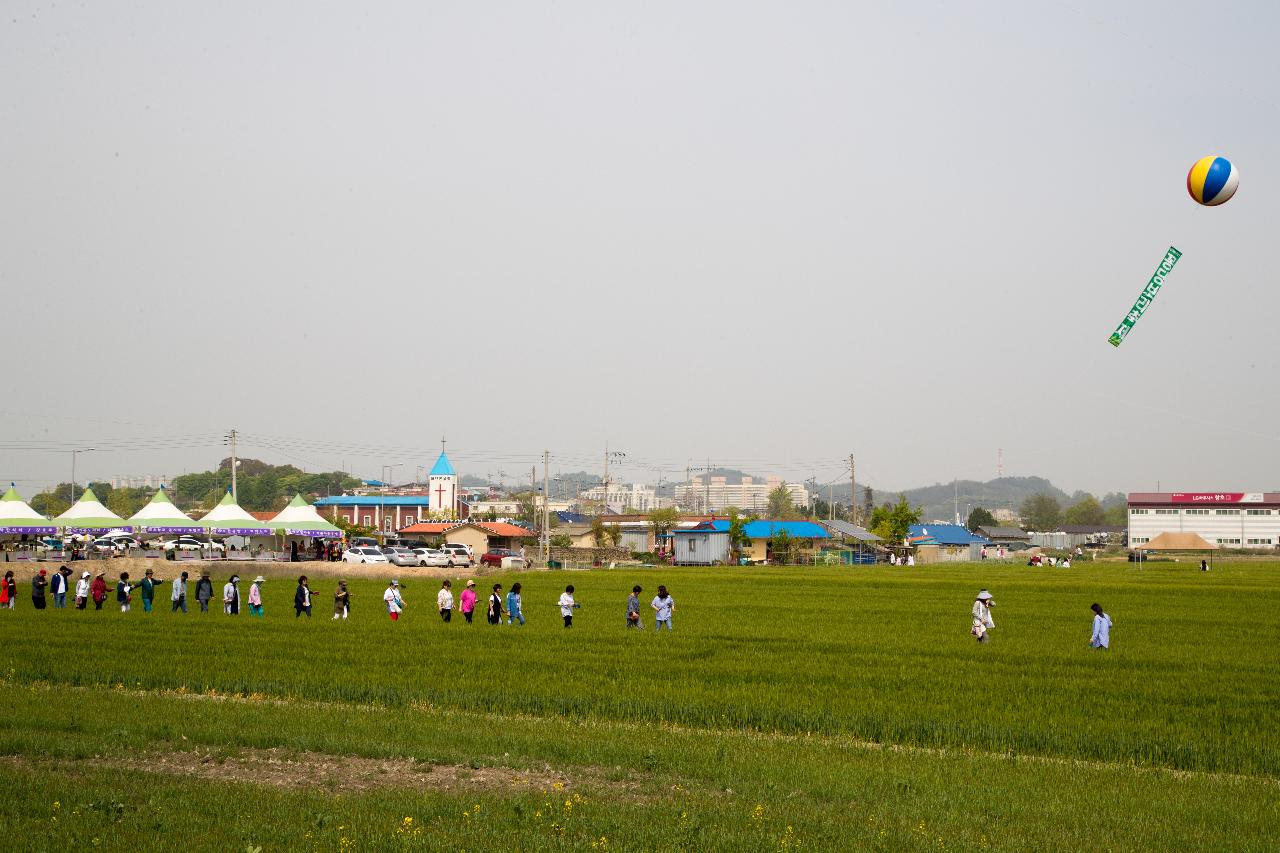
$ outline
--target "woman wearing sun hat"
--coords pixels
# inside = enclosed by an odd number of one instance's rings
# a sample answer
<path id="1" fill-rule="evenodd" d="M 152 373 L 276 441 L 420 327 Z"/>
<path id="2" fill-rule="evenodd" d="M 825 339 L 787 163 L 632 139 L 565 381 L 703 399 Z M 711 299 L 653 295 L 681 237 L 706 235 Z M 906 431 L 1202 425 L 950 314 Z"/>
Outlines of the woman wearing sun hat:
<path id="1" fill-rule="evenodd" d="M 994 622 L 991 616 L 991 609 L 995 603 L 989 590 L 983 589 L 978 594 L 972 608 L 973 623 L 971 633 L 979 643 L 985 643 L 989 641 L 988 633 L 989 629 L 994 628 Z"/>
<path id="2" fill-rule="evenodd" d="M 90 586 L 90 595 L 94 602 L 95 606 L 95 610 L 101 610 L 104 603 L 108 595 L 108 589 L 105 579 L 105 572 L 102 570 L 98 570 Z"/>
<path id="3" fill-rule="evenodd" d="M 474 580 L 468 580 L 464 590 L 461 594 L 460 599 L 460 608 L 465 620 L 468 624 L 472 624 L 474 611 L 477 598 Z"/>
<path id="4" fill-rule="evenodd" d="M 260 585 L 266 581 L 265 576 L 259 575 L 254 580 L 251 585 L 248 597 L 250 616 L 263 617 L 263 606 Z"/>
<path id="5" fill-rule="evenodd" d="M 75 609 L 84 610 L 87 604 L 91 582 L 90 579 L 90 572 L 84 571 L 77 582 L 75 598 Z"/>

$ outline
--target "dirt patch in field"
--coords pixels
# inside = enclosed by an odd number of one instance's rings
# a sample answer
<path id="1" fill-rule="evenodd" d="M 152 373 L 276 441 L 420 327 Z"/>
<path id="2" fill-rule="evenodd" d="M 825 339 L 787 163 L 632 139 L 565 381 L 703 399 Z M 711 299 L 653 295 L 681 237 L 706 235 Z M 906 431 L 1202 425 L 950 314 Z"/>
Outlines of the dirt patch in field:
<path id="1" fill-rule="evenodd" d="M 122 769 L 227 782 L 246 783 L 284 789 L 317 789 L 337 793 L 357 793 L 388 788 L 430 791 L 540 792 L 571 791 L 578 787 L 604 788 L 623 796 L 640 797 L 641 780 L 609 778 L 605 770 L 584 768 L 565 773 L 549 767 L 529 770 L 498 767 L 427 764 L 411 758 L 369 758 L 272 749 L 215 749 L 183 752 L 150 753 L 139 756 L 104 756 L 66 764 L 99 768 Z M 39 763 L 15 757 L 19 763 Z"/>

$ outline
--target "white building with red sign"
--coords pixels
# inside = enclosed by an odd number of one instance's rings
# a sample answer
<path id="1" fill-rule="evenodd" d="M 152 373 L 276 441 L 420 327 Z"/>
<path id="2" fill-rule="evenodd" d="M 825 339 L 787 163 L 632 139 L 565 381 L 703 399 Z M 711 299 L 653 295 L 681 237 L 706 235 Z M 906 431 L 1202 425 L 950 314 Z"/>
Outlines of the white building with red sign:
<path id="1" fill-rule="evenodd" d="M 1130 547 L 1139 547 L 1164 532 L 1192 532 L 1221 548 L 1273 549 L 1280 545 L 1280 493 L 1201 492 L 1197 493 L 1130 493 L 1128 497 L 1128 540 Z"/>

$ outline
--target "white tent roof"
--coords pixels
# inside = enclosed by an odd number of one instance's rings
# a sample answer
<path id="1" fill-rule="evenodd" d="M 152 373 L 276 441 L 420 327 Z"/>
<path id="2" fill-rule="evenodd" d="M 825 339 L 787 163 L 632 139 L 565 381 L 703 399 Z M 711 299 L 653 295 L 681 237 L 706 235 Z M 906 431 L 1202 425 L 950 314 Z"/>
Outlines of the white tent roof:
<path id="1" fill-rule="evenodd" d="M 25 533 L 47 534 L 56 532 L 56 527 L 45 517 L 32 508 L 18 496 L 13 484 L 0 500 L 0 533 L 16 534 Z"/>
<path id="2" fill-rule="evenodd" d="M 63 514 L 54 519 L 54 523 L 71 531 L 83 530 L 88 531 L 107 529 L 118 527 L 128 529 L 128 525 L 117 515 L 105 507 L 98 499 L 91 489 L 86 489 L 80 499 Z"/>
<path id="3" fill-rule="evenodd" d="M 16 489 L 11 485 L 10 489 L 0 499 L 0 521 L 36 521 L 48 523 L 48 519 L 36 511 L 17 495 Z"/>
<path id="4" fill-rule="evenodd" d="M 236 535 L 244 531 L 253 531 L 252 535 L 264 535 L 272 532 L 267 524 L 256 519 L 235 502 L 229 491 L 220 503 L 216 506 L 199 521 L 200 525 L 208 529 Z"/>
<path id="5" fill-rule="evenodd" d="M 155 533 L 192 533 L 201 532 L 203 528 L 175 506 L 162 487 L 149 502 L 130 518 L 130 522 Z"/>
<path id="6" fill-rule="evenodd" d="M 298 495 L 272 519 L 271 526 L 277 529 L 291 535 L 336 536 L 341 534 L 340 529 L 321 517 L 313 505 L 307 504 L 300 494 Z"/>

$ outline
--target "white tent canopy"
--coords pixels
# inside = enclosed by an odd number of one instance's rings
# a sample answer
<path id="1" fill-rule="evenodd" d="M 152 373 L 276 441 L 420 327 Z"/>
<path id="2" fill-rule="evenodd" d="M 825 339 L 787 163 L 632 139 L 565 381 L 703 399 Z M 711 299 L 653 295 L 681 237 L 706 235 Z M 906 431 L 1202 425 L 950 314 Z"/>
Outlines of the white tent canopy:
<path id="1" fill-rule="evenodd" d="M 273 528 L 286 535 L 315 538 L 339 538 L 342 534 L 341 530 L 321 517 L 315 507 L 305 502 L 301 495 L 297 495 L 270 523 Z"/>
<path id="2" fill-rule="evenodd" d="M 86 489 L 80 499 L 70 508 L 54 520 L 55 524 L 69 534 L 84 533 L 97 533 L 109 530 L 121 530 L 128 531 L 132 529 L 122 518 L 109 510 L 99 501 L 92 489 Z"/>
<path id="3" fill-rule="evenodd" d="M 197 523 L 210 534 L 225 536 L 264 536 L 273 534 L 273 530 L 266 524 L 256 519 L 238 505 L 229 491 L 220 503 Z"/>
<path id="4" fill-rule="evenodd" d="M 162 486 L 147 504 L 128 520 L 142 533 L 163 534 L 190 534 L 203 533 L 205 528 L 198 524 L 176 507 L 169 498 Z"/>
<path id="5" fill-rule="evenodd" d="M 10 488 L 0 499 L 0 534 L 54 534 L 57 528 L 47 518 L 36 511 L 20 498 L 13 483 Z"/>

